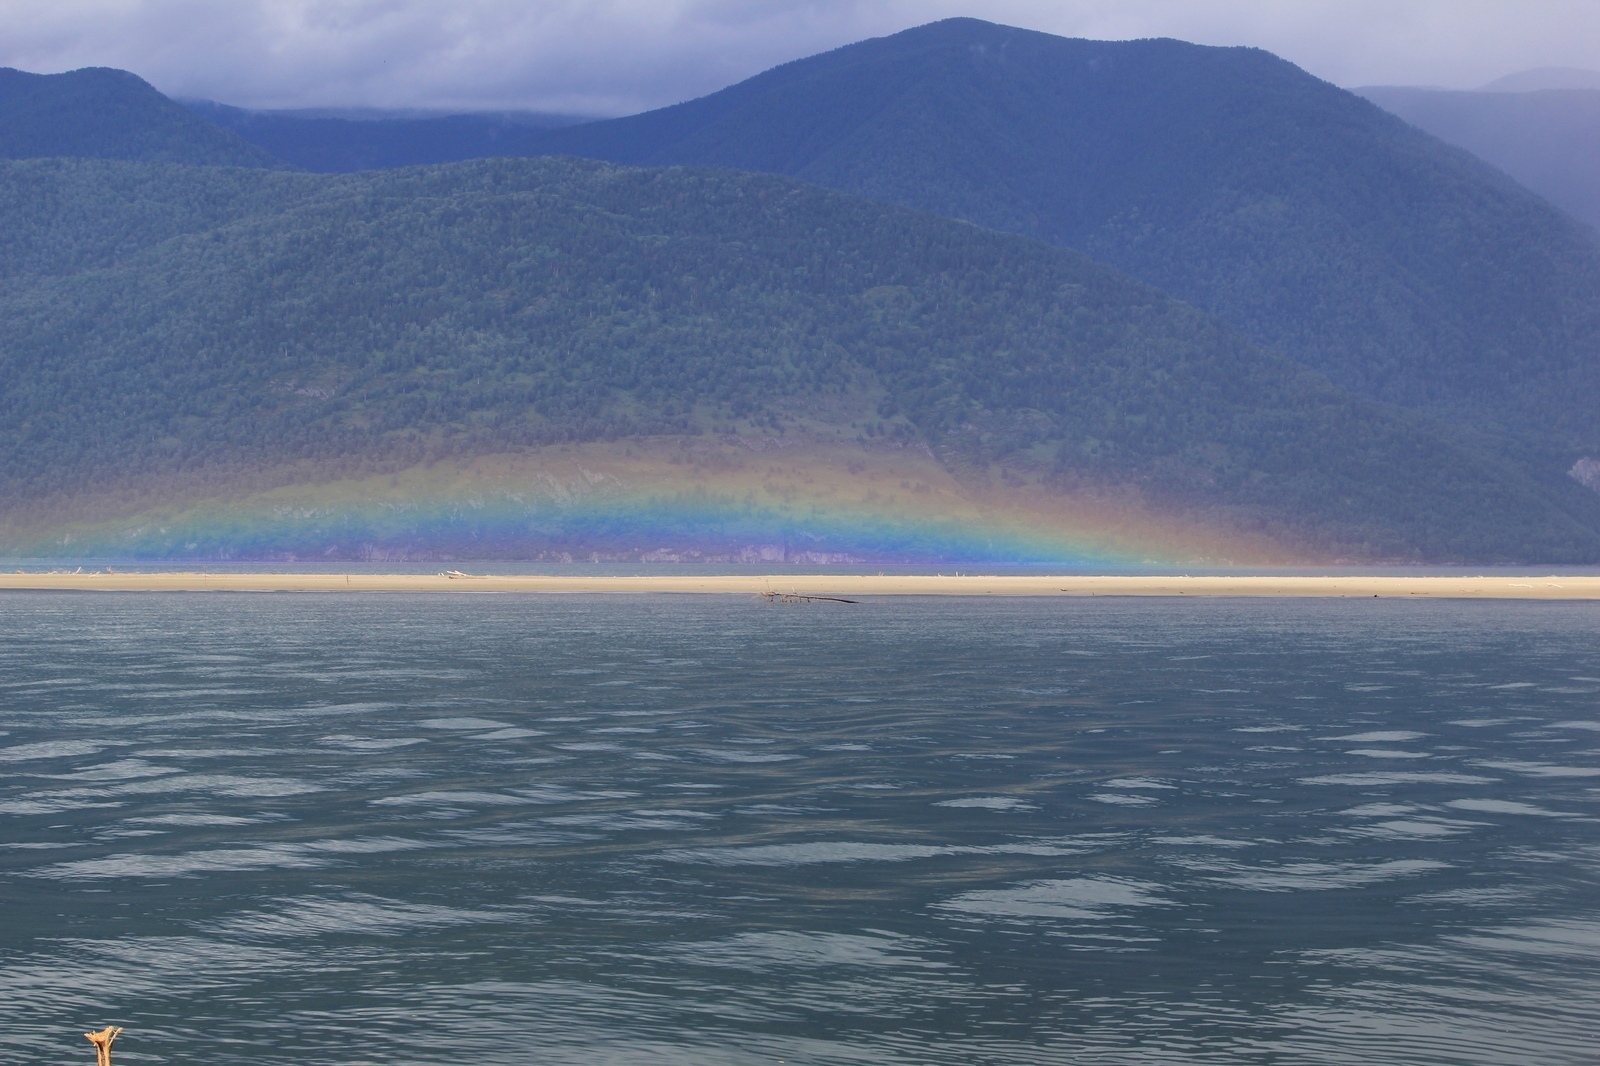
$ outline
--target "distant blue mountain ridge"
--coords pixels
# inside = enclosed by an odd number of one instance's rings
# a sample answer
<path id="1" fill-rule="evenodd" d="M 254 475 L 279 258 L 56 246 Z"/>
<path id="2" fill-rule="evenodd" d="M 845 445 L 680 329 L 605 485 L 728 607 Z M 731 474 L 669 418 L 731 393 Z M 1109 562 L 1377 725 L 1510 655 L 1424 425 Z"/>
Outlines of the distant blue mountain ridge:
<path id="1" fill-rule="evenodd" d="M 331 173 L 402 167 L 519 154 L 512 146 L 536 130 L 552 129 L 590 120 L 585 117 L 525 111 L 432 114 L 365 109 L 249 110 L 206 101 L 185 101 L 196 114 L 231 131 L 276 158 L 309 171 Z"/>
<path id="2" fill-rule="evenodd" d="M 1398 86 L 1370 86 L 1355 90 L 1368 99 L 1438 138 L 1473 152 L 1590 227 L 1600 230 L 1600 88 L 1552 88 L 1521 90 L 1468 91 Z"/>

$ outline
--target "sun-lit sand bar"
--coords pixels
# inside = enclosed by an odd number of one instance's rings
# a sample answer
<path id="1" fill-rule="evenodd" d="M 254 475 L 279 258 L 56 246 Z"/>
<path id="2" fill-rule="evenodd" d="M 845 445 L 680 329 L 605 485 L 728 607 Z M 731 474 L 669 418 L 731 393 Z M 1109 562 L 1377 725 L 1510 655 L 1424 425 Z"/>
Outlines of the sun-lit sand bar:
<path id="1" fill-rule="evenodd" d="M 24 590 L 278 592 L 595 593 L 657 593 L 747 595 L 782 597 L 855 597 L 897 595 L 1032 596 L 1156 596 L 1399 597 L 1519 599 L 1600 599 L 1600 576 L 1276 576 L 1272 575 L 1188 576 L 767 575 L 564 576 L 550 575 L 477 575 L 453 571 L 436 574 L 222 573 L 195 572 L 133 573 L 99 571 L 70 573 L 22 572 L 0 575 L 0 589 Z"/>

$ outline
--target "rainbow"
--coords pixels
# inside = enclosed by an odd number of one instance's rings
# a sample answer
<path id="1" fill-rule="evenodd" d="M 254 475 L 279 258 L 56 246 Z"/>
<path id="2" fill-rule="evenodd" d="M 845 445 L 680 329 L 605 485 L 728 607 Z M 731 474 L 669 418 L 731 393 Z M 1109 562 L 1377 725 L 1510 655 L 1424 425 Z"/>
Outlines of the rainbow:
<path id="1" fill-rule="evenodd" d="M 1186 562 L 1282 564 L 1299 560 L 1279 545 L 1086 492 L 1067 494 L 1014 480 L 980 488 L 958 482 L 925 452 L 689 438 L 685 440 L 579 445 L 425 465 L 369 477 L 307 480 L 237 495 L 158 500 L 117 514 L 60 518 L 23 529 L 0 530 L 0 554 L 13 558 L 172 560 L 388 561 L 473 559 L 791 564 L 896 563 L 1040 564 L 1119 567 Z"/>

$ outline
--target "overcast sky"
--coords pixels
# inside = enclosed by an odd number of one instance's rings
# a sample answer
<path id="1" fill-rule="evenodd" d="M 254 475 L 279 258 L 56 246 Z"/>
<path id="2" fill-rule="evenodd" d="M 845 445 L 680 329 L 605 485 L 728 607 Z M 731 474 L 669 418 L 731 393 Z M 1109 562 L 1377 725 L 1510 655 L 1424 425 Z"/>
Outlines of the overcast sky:
<path id="1" fill-rule="evenodd" d="M 1248 44 L 1268 49 L 1337 84 L 1429 84 L 1466 89 L 1514 71 L 1541 66 L 1600 67 L 1600 0 L 860 0 L 0 0 L 0 64 L 46 73 L 99 64 L 133 70 L 172 96 L 208 98 L 251 107 L 343 106 L 525 108 L 592 114 L 628 113 L 701 95 L 781 62 L 948 16 L 969 15 L 1065 35 L 1117 39 L 1165 35 L 1208 44 Z"/>

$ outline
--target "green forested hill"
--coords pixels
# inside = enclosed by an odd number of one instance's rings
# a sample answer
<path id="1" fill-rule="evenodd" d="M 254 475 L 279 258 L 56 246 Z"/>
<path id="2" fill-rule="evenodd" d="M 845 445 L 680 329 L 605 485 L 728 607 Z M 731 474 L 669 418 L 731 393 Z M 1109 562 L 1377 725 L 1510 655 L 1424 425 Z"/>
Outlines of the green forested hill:
<path id="1" fill-rule="evenodd" d="M 127 166 L 116 162 L 75 159 L 42 159 L 0 163 L 0 286 L 31 284 L 43 276 L 70 274 L 113 265 L 179 235 L 213 229 L 249 215 L 280 211 L 323 189 L 323 182 L 309 175 L 230 168 L 204 168 L 176 165 Z"/>
<path id="2" fill-rule="evenodd" d="M 1530 482 L 1446 430 L 1353 397 L 1196 310 L 1066 250 L 765 175 L 692 169 L 634 170 L 569 160 L 495 160 L 337 177 L 82 160 L 0 164 L 0 230 L 13 245 L 12 274 L 0 299 L 0 501 L 15 511 L 58 491 L 229 466 L 365 457 L 398 463 L 560 441 L 703 432 L 883 437 L 923 446 L 963 477 L 1006 464 L 1038 475 L 1039 491 L 1075 482 L 1129 486 L 1151 501 L 1225 517 L 1365 557 L 1574 560 L 1600 559 L 1600 499 L 1562 478 Z"/>
<path id="3" fill-rule="evenodd" d="M 647 165 L 681 163 L 769 171 L 1074 247 L 1206 309 L 1359 394 L 1538 439 L 1539 464 L 1549 471 L 1600 445 L 1600 251 L 1590 233 L 1486 164 L 1262 50 L 1202 47 L 1171 40 L 1115 42 L 1075 40 L 955 18 L 785 65 L 701 99 L 641 115 L 532 135 L 523 149 Z"/>
<path id="4" fill-rule="evenodd" d="M 277 159 L 231 132 L 192 113 L 130 72 L 108 68 L 87 68 L 54 75 L 42 75 L 0 67 L 0 158 L 81 157 L 228 166 L 283 167 Z"/>

